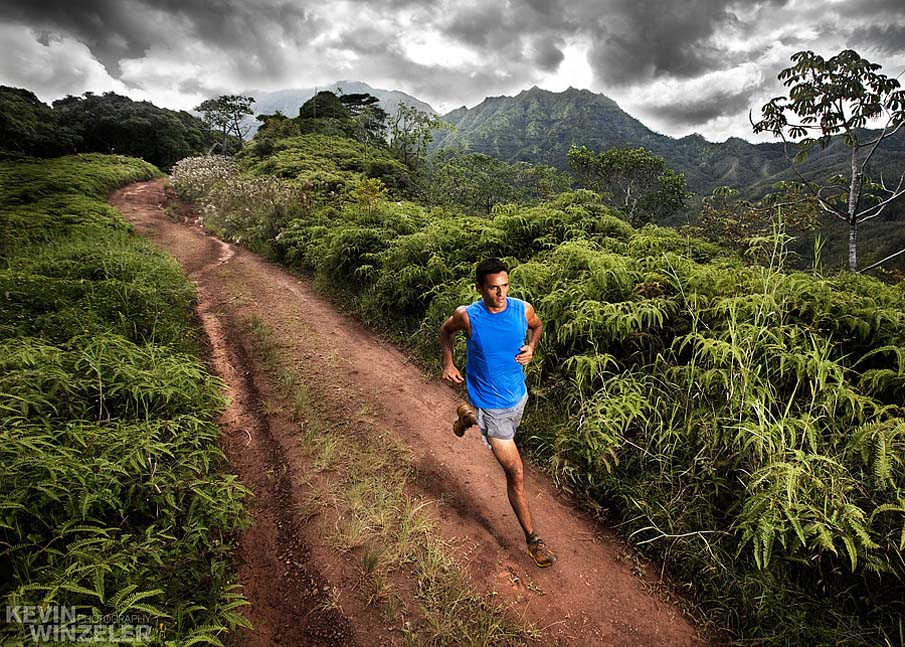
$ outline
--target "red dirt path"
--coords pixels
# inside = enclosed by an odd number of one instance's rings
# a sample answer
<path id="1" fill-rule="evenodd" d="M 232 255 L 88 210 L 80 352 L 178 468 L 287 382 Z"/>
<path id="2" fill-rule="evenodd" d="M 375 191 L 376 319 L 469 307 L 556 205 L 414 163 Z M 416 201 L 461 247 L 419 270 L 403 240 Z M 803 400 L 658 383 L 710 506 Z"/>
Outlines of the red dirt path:
<path id="1" fill-rule="evenodd" d="M 399 637 L 344 584 L 342 556 L 333 555 L 293 514 L 300 496 L 297 478 L 306 468 L 291 426 L 272 405 L 273 390 L 240 327 L 253 314 L 274 331 L 287 358 L 305 369 L 306 378 L 317 382 L 319 392 L 332 394 L 352 421 L 356 410 L 365 405 L 413 449 L 418 487 L 438 504 L 440 533 L 470 547 L 466 569 L 479 592 L 496 591 L 516 617 L 524 617 L 543 630 L 543 645 L 638 647 L 702 645 L 703 641 L 679 608 L 650 593 L 650 585 L 636 575 L 621 543 L 608 531 L 569 504 L 545 476 L 528 467 L 526 485 L 536 526 L 560 559 L 552 569 L 537 570 L 526 553 L 520 529 L 507 501 L 503 472 L 472 428 L 461 440 L 449 431 L 458 399 L 452 389 L 413 365 L 405 355 L 338 311 L 303 280 L 253 254 L 213 238 L 191 222 L 174 220 L 164 213 L 164 181 L 134 184 L 112 194 L 111 203 L 123 212 L 138 233 L 175 257 L 198 288 L 198 312 L 211 342 L 213 367 L 227 383 L 232 405 L 222 420 L 223 445 L 234 471 L 256 495 L 251 504 L 252 524 L 239 541 L 240 580 L 252 606 L 245 608 L 256 629 L 234 636 L 234 645 L 381 645 L 398 643 Z M 342 605 L 328 604 L 338 588 Z"/>

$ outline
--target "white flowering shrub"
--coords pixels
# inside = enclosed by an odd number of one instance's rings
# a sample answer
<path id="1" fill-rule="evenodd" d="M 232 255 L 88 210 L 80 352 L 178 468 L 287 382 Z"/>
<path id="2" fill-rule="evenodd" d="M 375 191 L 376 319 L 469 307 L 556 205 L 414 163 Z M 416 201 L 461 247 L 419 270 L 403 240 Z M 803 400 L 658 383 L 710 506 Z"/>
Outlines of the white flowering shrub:
<path id="1" fill-rule="evenodd" d="M 310 197 L 306 188 L 292 182 L 272 177 L 248 177 L 241 174 L 239 167 L 232 158 L 220 156 L 186 158 L 175 165 L 171 177 L 175 190 L 181 197 L 194 203 L 201 211 L 202 224 L 208 229 L 220 236 L 236 242 L 242 242 L 252 249 L 265 253 L 272 253 L 271 243 L 289 220 L 307 213 L 310 206 Z"/>
<path id="2" fill-rule="evenodd" d="M 238 165 L 231 157 L 219 155 L 188 157 L 176 163 L 173 168 L 170 176 L 174 187 L 180 197 L 192 202 L 196 202 L 206 196 L 214 185 L 239 175 L 240 171 Z"/>

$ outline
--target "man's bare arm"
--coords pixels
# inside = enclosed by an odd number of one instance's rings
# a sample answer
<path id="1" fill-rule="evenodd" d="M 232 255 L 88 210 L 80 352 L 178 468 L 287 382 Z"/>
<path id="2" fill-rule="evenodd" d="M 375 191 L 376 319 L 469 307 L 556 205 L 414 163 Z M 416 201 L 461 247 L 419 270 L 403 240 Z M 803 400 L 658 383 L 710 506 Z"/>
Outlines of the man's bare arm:
<path id="1" fill-rule="evenodd" d="M 528 364 L 533 358 L 534 352 L 543 330 L 543 325 L 536 313 L 533 307 L 530 303 L 526 303 L 525 312 L 528 328 L 526 344 L 520 347 L 520 352 L 515 358 L 518 363 L 524 366 Z"/>
<path id="2" fill-rule="evenodd" d="M 439 336 L 443 367 L 441 376 L 443 380 L 453 383 L 462 383 L 464 379 L 454 363 L 453 356 L 453 341 L 456 334 L 460 331 L 470 332 L 470 324 L 465 306 L 459 306 L 453 313 L 441 326 Z"/>

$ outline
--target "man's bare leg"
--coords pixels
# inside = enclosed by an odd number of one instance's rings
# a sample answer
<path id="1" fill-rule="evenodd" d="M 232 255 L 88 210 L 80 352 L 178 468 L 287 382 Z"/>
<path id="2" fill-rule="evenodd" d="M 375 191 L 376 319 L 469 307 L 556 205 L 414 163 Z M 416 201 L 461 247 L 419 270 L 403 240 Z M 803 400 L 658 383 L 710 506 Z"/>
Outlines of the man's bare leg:
<path id="1" fill-rule="evenodd" d="M 488 441 L 496 458 L 505 471 L 507 482 L 507 492 L 510 504 L 527 538 L 533 533 L 533 525 L 526 495 L 524 489 L 524 473 L 522 460 L 514 441 L 489 437 Z"/>

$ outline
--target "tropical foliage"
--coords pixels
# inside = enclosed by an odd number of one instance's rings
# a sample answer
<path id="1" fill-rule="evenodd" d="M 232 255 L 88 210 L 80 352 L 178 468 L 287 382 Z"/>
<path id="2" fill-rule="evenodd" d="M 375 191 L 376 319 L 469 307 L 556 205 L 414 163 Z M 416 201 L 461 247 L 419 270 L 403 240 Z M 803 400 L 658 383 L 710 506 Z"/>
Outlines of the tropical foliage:
<path id="1" fill-rule="evenodd" d="M 346 195 L 360 179 L 369 177 L 378 178 L 396 195 L 401 195 L 412 188 L 412 180 L 404 165 L 386 148 L 361 143 L 340 135 L 308 134 L 300 136 L 268 141 L 268 146 L 260 147 L 258 139 L 236 156 L 243 165 L 256 176 L 272 176 L 293 181 L 300 186 L 309 187 L 326 196 Z"/>
<path id="2" fill-rule="evenodd" d="M 433 148 L 483 154 L 510 163 L 523 162 L 554 167 L 562 171 L 569 170 L 568 151 L 574 144 L 595 151 L 641 147 L 664 159 L 668 167 L 685 176 L 689 190 L 705 196 L 724 185 L 740 191 L 741 198 L 755 203 L 762 198 L 779 182 L 802 182 L 788 162 L 797 152 L 779 143 L 752 143 L 735 137 L 722 142 L 710 142 L 697 133 L 677 139 L 652 131 L 604 95 L 571 88 L 559 93 L 533 88 L 512 97 L 490 97 L 475 107 L 457 109 L 442 117 L 455 128 L 436 132 Z M 859 267 L 865 268 L 905 247 L 901 224 L 905 211 L 905 203 L 901 198 L 888 204 L 884 212 L 859 230 Z M 795 163 L 802 176 L 821 182 L 840 174 L 850 179 L 851 150 L 841 136 L 830 139 L 825 147 L 813 146 L 807 159 Z M 905 168 L 905 131 L 901 130 L 883 140 L 871 156 L 869 172 L 878 185 L 880 170 L 893 190 Z M 848 266 L 850 228 L 834 215 L 829 215 L 819 229 L 824 248 L 820 260 L 829 267 Z M 807 266 L 813 265 L 814 234 L 793 243 Z M 676 226 L 695 221 L 693 217 L 658 220 L 658 224 Z M 872 142 L 881 131 L 856 131 L 862 142 Z M 900 255 L 887 264 L 902 269 L 905 263 Z M 877 185 L 865 194 L 888 197 Z M 873 207 L 877 202 L 862 202 L 862 208 Z"/>
<path id="3" fill-rule="evenodd" d="M 761 241 L 779 225 L 788 232 L 798 234 L 815 230 L 819 224 L 819 213 L 814 198 L 804 186 L 798 183 L 777 183 L 774 191 L 757 201 L 751 201 L 741 198 L 739 191 L 728 187 L 717 187 L 711 195 L 703 198 L 697 228 L 703 236 L 743 252 L 749 250 L 752 244 Z M 813 264 L 819 266 L 819 256 Z"/>
<path id="4" fill-rule="evenodd" d="M 33 93 L 25 89 L 0 86 L 0 151 L 5 151 L 37 156 L 51 156 L 64 154 L 73 150 L 78 139 L 76 133 L 58 123 L 58 117 L 49 106 L 39 101 Z"/>
<path id="5" fill-rule="evenodd" d="M 53 103 L 53 109 L 61 125 L 75 131 L 80 141 L 73 152 L 101 152 L 139 157 L 166 170 L 183 157 L 205 151 L 211 135 L 200 119 L 184 111 L 175 111 L 159 108 L 146 101 L 133 101 L 127 97 L 108 92 L 101 95 L 95 95 L 89 92 L 80 97 L 68 96 Z"/>
<path id="6" fill-rule="evenodd" d="M 87 155 L 53 159 L 0 162 L 0 296 L 0 569 L 0 598 L 6 607 L 77 607 L 73 624 L 95 624 L 104 617 L 149 631 L 151 644 L 222 644 L 218 636 L 246 621 L 236 611 L 244 602 L 235 587 L 230 545 L 241 521 L 244 488 L 221 470 L 225 460 L 217 447 L 218 429 L 213 419 L 224 404 L 220 383 L 207 373 L 200 359 L 200 340 L 190 314 L 194 291 L 174 264 L 131 233 L 123 217 L 104 201 L 109 192 L 120 185 L 160 174 L 154 167 L 133 158 Z M 0 629 L 0 640 L 8 645 L 33 641 L 23 626 L 6 622 Z"/>
<path id="7" fill-rule="evenodd" d="M 584 146 L 573 145 L 568 152 L 569 165 L 573 173 L 584 188 L 594 190 L 601 194 L 606 202 L 622 213 L 629 223 L 636 227 L 651 223 L 662 223 L 685 209 L 685 202 L 691 196 L 686 189 L 685 177 L 667 167 L 664 159 L 643 149 L 615 148 L 595 154 Z"/>
<path id="8" fill-rule="evenodd" d="M 533 165 L 523 162 L 512 164 L 478 153 L 459 153 L 445 151 L 432 156 L 426 167 L 422 168 L 417 189 L 418 201 L 430 206 L 446 206 L 471 215 L 488 215 L 496 204 L 515 202 L 522 204 L 537 203 L 570 189 L 572 178 L 551 167 Z"/>

